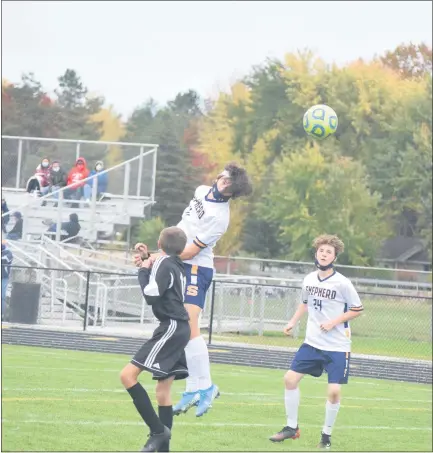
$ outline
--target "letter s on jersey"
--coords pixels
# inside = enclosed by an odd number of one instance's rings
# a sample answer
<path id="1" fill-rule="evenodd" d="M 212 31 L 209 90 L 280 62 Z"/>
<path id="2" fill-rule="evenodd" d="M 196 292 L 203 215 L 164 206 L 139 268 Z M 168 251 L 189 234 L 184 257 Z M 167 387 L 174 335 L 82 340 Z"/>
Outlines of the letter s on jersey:
<path id="1" fill-rule="evenodd" d="M 198 287 L 194 285 L 190 285 L 186 287 L 188 288 L 187 289 L 186 294 L 189 296 L 197 296 L 198 294 Z"/>

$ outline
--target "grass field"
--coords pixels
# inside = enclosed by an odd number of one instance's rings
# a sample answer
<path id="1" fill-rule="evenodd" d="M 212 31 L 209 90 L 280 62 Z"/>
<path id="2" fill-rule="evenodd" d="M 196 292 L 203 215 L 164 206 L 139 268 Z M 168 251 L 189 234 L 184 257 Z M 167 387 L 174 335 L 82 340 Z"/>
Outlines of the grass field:
<path id="1" fill-rule="evenodd" d="M 147 433 L 127 393 L 123 390 L 119 381 L 119 371 L 128 360 L 129 356 L 4 345 L 2 351 L 2 451 L 140 451 Z M 326 378 L 305 378 L 301 386 L 300 426 L 302 435 L 299 440 L 273 444 L 268 440 L 269 436 L 284 426 L 285 418 L 283 398 L 282 371 L 221 365 L 212 365 L 213 379 L 220 386 L 222 395 L 209 413 L 199 420 L 195 418 L 194 411 L 176 418 L 173 430 L 172 451 L 313 451 L 318 441 L 324 414 Z M 431 451 L 432 439 L 432 386 L 357 378 L 353 377 L 344 389 L 342 405 L 333 434 L 333 451 Z M 153 393 L 154 384 L 145 373 L 141 381 Z M 183 389 L 183 382 L 177 382 L 174 388 L 176 400 Z"/>
<path id="2" fill-rule="evenodd" d="M 394 296 L 375 296 L 363 295 L 361 298 L 365 309 L 362 316 L 351 322 L 352 338 L 353 342 L 352 349 L 353 353 L 381 355 L 428 360 L 432 360 L 432 340 L 431 336 L 432 320 L 432 304 L 431 299 L 402 298 Z M 227 296 L 224 300 L 217 298 L 215 310 L 214 333 L 214 340 L 233 341 L 274 346 L 299 347 L 305 336 L 306 318 L 301 322 L 298 338 L 289 338 L 282 335 L 283 322 L 279 331 L 271 330 L 272 323 L 268 322 L 268 329 L 266 325 L 262 336 L 258 336 L 257 322 L 255 328 L 243 330 L 239 332 L 218 331 L 218 316 L 238 316 L 246 319 L 253 316 L 259 320 L 261 307 L 259 299 L 248 305 L 246 298 Z M 298 302 L 298 296 L 293 292 L 293 306 L 288 308 L 286 300 L 276 299 L 267 299 L 263 309 L 264 318 L 270 320 L 288 321 Z M 225 325 L 223 320 L 219 325 Z"/>

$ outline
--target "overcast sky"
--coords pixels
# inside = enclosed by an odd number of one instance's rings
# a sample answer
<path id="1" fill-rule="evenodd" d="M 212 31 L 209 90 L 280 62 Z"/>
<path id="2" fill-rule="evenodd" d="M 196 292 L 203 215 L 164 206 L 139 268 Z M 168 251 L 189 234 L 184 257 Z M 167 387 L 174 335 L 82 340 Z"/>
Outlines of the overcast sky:
<path id="1" fill-rule="evenodd" d="M 193 2 L 90 2 L 22 2 L 2 1 L 2 77 L 13 82 L 19 81 L 22 73 L 32 71 L 49 93 L 56 87 L 56 78 L 68 68 L 75 69 L 91 92 L 104 95 L 108 104 L 113 104 L 116 111 L 126 116 L 151 96 L 161 105 L 181 91 L 193 88 L 203 96 L 214 96 L 219 89 L 225 89 L 237 78 L 247 74 L 254 64 L 260 64 L 267 57 L 283 58 L 284 53 L 307 47 L 329 62 L 345 63 L 359 57 L 368 59 L 403 42 L 432 42 L 432 2 L 379 2 L 307 2 L 238 1 L 216 2 L 201 1 Z"/>

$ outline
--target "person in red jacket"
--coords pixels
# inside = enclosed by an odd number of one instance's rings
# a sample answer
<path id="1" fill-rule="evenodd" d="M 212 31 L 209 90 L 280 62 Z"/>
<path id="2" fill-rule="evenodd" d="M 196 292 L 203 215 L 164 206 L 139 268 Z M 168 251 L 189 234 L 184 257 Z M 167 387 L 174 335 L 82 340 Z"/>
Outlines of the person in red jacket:
<path id="1" fill-rule="evenodd" d="M 84 182 L 81 182 L 89 176 L 89 172 L 86 161 L 83 157 L 79 157 L 76 162 L 74 166 L 70 171 L 68 175 L 67 184 L 68 188 L 66 192 L 66 198 L 74 200 L 79 200 L 83 197 L 83 192 Z"/>

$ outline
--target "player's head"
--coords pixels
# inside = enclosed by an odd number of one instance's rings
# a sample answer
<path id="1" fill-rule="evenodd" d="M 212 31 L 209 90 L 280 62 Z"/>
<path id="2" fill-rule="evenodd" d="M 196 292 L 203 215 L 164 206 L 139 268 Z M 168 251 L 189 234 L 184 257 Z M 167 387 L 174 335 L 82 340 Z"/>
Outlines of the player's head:
<path id="1" fill-rule="evenodd" d="M 218 175 L 213 185 L 212 190 L 214 198 L 219 201 L 227 201 L 231 198 L 237 198 L 243 196 L 249 196 L 252 192 L 252 184 L 245 169 L 236 163 L 233 162 L 226 165 L 223 172 Z"/>
<path id="2" fill-rule="evenodd" d="M 170 227 L 163 229 L 160 235 L 158 243 L 158 248 L 162 250 L 166 254 L 170 256 L 179 255 L 181 254 L 185 247 L 187 242 L 187 237 L 183 230 L 177 227 Z"/>
<path id="3" fill-rule="evenodd" d="M 321 270 L 326 270 L 332 268 L 336 260 L 338 255 L 344 251 L 344 243 L 336 235 L 332 235 L 324 234 L 314 239 L 313 244 L 312 244 L 315 249 L 315 266 Z"/>

